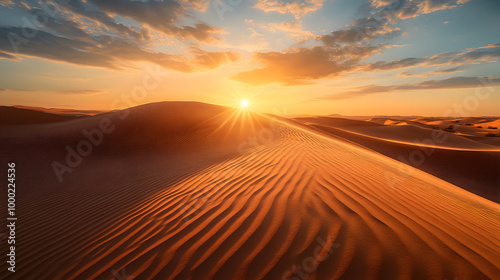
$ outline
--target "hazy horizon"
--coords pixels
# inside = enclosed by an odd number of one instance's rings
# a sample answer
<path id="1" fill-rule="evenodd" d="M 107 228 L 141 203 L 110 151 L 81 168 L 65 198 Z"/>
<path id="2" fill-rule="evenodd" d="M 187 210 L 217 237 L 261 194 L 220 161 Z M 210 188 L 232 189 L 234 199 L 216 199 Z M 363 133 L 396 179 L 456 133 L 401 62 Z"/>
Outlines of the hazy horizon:
<path id="1" fill-rule="evenodd" d="M 240 105 L 234 106 L 225 106 L 217 104 L 196 101 L 182 100 L 178 100 L 174 101 L 158 101 L 150 103 L 146 103 L 121 109 L 109 110 L 80 109 L 70 108 L 42 107 L 33 106 L 15 105 L 0 105 L 0 106 L 4 106 L 30 110 L 41 111 L 55 114 L 78 113 L 98 114 L 111 112 L 133 108 L 138 106 L 156 103 L 167 102 L 195 102 L 232 108 L 237 109 L 241 107 Z M 441 116 L 425 115 L 390 115 L 386 114 L 376 115 L 345 115 L 336 113 L 316 114 L 285 114 L 288 112 L 273 112 L 278 116 L 287 116 L 292 117 L 304 115 L 305 116 L 328 116 L 351 117 L 401 117 L 405 118 L 420 117 L 428 118 L 445 119 L 451 119 L 455 118 L 459 119 L 466 118 L 495 118 L 500 117 L 500 115 L 472 115 L 468 116 L 458 115 Z M 273 114 L 272 112 L 267 114 Z"/>

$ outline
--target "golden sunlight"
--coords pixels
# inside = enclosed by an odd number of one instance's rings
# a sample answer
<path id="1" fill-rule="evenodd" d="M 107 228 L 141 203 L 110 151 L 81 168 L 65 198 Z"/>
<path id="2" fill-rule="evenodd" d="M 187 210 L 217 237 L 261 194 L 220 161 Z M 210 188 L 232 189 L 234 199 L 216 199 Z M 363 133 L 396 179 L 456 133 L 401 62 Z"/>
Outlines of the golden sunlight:
<path id="1" fill-rule="evenodd" d="M 242 106 L 245 107 L 249 104 L 248 103 L 247 100 L 242 100 L 241 103 Z"/>

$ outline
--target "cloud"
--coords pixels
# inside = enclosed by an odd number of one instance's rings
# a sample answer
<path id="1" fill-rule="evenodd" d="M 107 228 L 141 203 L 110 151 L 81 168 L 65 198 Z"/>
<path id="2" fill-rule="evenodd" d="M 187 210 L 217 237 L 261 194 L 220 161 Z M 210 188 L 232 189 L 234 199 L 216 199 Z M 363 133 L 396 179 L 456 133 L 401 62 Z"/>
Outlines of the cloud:
<path id="1" fill-rule="evenodd" d="M 89 0 L 87 1 L 107 14 L 115 14 L 135 20 L 139 23 L 144 24 L 169 36 L 179 36 L 183 38 L 193 38 L 199 41 L 204 42 L 215 40 L 214 34 L 222 32 L 222 30 L 203 23 L 197 23 L 193 26 L 178 25 L 178 22 L 184 17 L 189 16 L 185 7 L 178 2 L 173 0 L 155 1 L 109 0 Z M 201 2 L 205 3 L 207 1 L 184 1 L 183 4 L 188 5 L 187 7 L 193 7 L 198 10 Z"/>
<path id="2" fill-rule="evenodd" d="M 388 62 L 384 61 L 380 61 L 370 64 L 366 65 L 363 70 L 370 71 L 391 70 L 400 69 L 402 68 L 413 67 L 424 63 L 427 60 L 420 58 L 405 58 L 405 59 L 390 61 Z"/>
<path id="3" fill-rule="evenodd" d="M 235 62 L 240 58 L 240 54 L 232 52 L 208 52 L 196 47 L 192 47 L 190 51 L 193 57 L 191 62 L 193 71 L 200 71 L 217 68 L 219 66 L 228 62 Z"/>
<path id="4" fill-rule="evenodd" d="M 429 72 L 432 74 L 447 74 L 451 73 L 462 72 L 461 68 L 459 67 L 449 67 L 451 68 L 439 69 Z"/>
<path id="5" fill-rule="evenodd" d="M 351 44 L 331 47 L 323 46 L 317 46 L 306 48 L 300 48 L 294 49 L 284 52 L 266 52 L 254 53 L 254 58 L 264 67 L 239 73 L 230 79 L 240 82 L 253 85 L 261 85 L 273 83 L 280 83 L 287 86 L 298 85 L 311 84 L 313 80 L 335 77 L 342 73 L 357 70 L 359 61 L 376 53 L 380 53 L 384 49 L 392 47 L 385 44 L 372 45 L 365 43 L 363 44 Z"/>
<path id="6" fill-rule="evenodd" d="M 195 10 L 201 12 L 206 12 L 208 7 L 210 3 L 210 0 L 179 0 L 180 3 L 184 8 L 189 9 Z"/>
<path id="7" fill-rule="evenodd" d="M 272 12 L 277 12 L 283 14 L 289 13 L 293 15 L 297 20 L 305 15 L 316 11 L 321 8 L 326 0 L 303 0 L 281 1 L 258 0 L 254 7 L 267 13 Z"/>
<path id="8" fill-rule="evenodd" d="M 14 52 L 17 47 L 18 54 L 44 58 L 56 61 L 60 61 L 83 65 L 104 67 L 111 68 L 117 68 L 113 58 L 97 52 L 98 48 L 90 43 L 74 39 L 60 37 L 44 31 L 17 27 L 0 27 L 0 50 L 7 52 Z M 29 34 L 37 34 L 29 40 L 19 34 L 24 34 L 23 31 Z"/>
<path id="9" fill-rule="evenodd" d="M 0 91 L 3 92 L 35 92 L 38 90 L 26 89 L 18 88 L 14 89 L 10 88 L 0 88 Z"/>
<path id="10" fill-rule="evenodd" d="M 7 59 L 16 61 L 20 60 L 20 58 L 16 56 L 6 53 L 2 52 L 0 52 L 0 59 Z"/>
<path id="11" fill-rule="evenodd" d="M 217 40 L 213 35 L 221 30 L 194 20 L 192 26 L 182 25 L 181 21 L 190 16 L 189 12 L 193 10 L 205 11 L 209 1 L 203 0 L 184 0 L 177 2 L 173 0 L 157 1 L 109 0 L 78 0 L 54 2 L 40 2 L 29 0 L 21 3 L 9 5 L 9 9 L 17 9 L 17 13 L 26 14 L 27 21 L 22 28 L 17 26 L 0 26 L 0 58 L 21 60 L 15 55 L 36 57 L 61 62 L 65 62 L 79 65 L 117 69 L 132 67 L 134 62 L 148 62 L 160 65 L 167 69 L 188 73 L 213 69 L 223 64 L 235 61 L 240 55 L 233 52 L 210 52 L 187 46 L 183 54 L 171 54 L 152 50 L 151 35 L 166 34 L 187 43 L 190 38 L 205 43 Z M 134 20 L 126 24 L 117 22 L 117 16 Z M 147 28 L 158 30 L 161 33 L 154 33 Z"/>
<path id="12" fill-rule="evenodd" d="M 142 61 L 157 64 L 167 69 L 188 73 L 206 70 L 213 69 L 225 63 L 235 61 L 240 55 L 232 52 L 209 52 L 191 48 L 188 55 L 172 54 L 151 51 L 141 48 L 136 42 L 117 37 L 106 36 L 92 37 L 96 42 L 87 42 L 80 40 L 57 36 L 48 32 L 38 30 L 24 29 L 26 31 L 37 35 L 30 39 L 20 38 L 19 34 L 23 34 L 23 29 L 17 27 L 0 27 L 0 50 L 7 52 L 14 52 L 12 42 L 16 42 L 17 50 L 20 55 L 24 55 L 80 65 L 117 69 L 128 67 L 122 62 L 135 62 Z"/>
<path id="13" fill-rule="evenodd" d="M 122 0 L 82 0 L 60 1 L 40 1 L 28 0 L 8 6 L 20 10 L 24 9 L 34 14 L 38 12 L 38 18 L 44 19 L 46 17 L 57 18 L 56 22 L 59 26 L 53 25 L 49 28 L 55 27 L 59 29 L 76 24 L 85 24 L 87 29 L 94 31 L 113 31 L 121 35 L 129 36 L 137 40 L 149 40 L 152 29 L 169 36 L 185 39 L 194 39 L 200 42 L 213 42 L 219 40 L 214 35 L 223 31 L 193 18 L 192 11 L 205 11 L 208 6 L 208 0 Z M 135 21 L 136 23 L 125 24 L 117 22 L 117 16 Z M 193 25 L 182 25 L 181 22 L 188 18 Z M 66 22 L 60 22 L 60 18 L 65 18 Z M 27 26 L 33 28 L 35 26 Z"/>
<path id="14" fill-rule="evenodd" d="M 412 67 L 419 66 L 455 65 L 471 64 L 481 62 L 496 62 L 500 57 L 500 44 L 491 44 L 483 47 L 469 49 L 459 52 L 448 52 L 437 54 L 428 58 L 409 58 L 387 62 L 385 61 L 380 61 L 370 64 L 364 65 L 363 67 L 365 71 L 395 70 Z"/>
<path id="15" fill-rule="evenodd" d="M 470 1 L 471 0 L 372 0 L 371 5 L 376 8 L 385 8 L 390 10 L 393 16 L 397 18 L 402 19 L 414 18 L 421 15 L 430 13 L 442 10 L 451 9 Z"/>
<path id="16" fill-rule="evenodd" d="M 337 76 L 343 72 L 351 70 L 356 66 L 358 60 L 373 53 L 378 51 L 386 46 L 351 46 L 331 48 L 317 46 L 309 48 L 301 48 L 286 52 L 266 52 L 254 54 L 255 59 L 265 67 L 240 73 L 231 78 L 236 81 L 254 85 L 260 85 L 272 83 L 281 83 L 285 85 L 298 85 L 309 84 L 311 80 Z"/>
<path id="17" fill-rule="evenodd" d="M 316 79 L 333 75 L 346 70 L 347 66 L 342 65 L 330 59 L 330 54 L 323 47 L 314 47 L 309 49 L 305 48 L 286 53 L 274 52 L 259 53 L 255 54 L 255 58 L 262 63 L 265 67 L 240 73 L 231 78 L 240 82 L 255 85 L 259 85 L 277 82 L 290 85 L 308 84 L 307 80 Z"/>
<path id="18" fill-rule="evenodd" d="M 431 71 L 430 71 L 423 73 L 412 73 L 408 71 L 405 71 L 398 73 L 398 76 L 405 77 L 427 77 L 431 75 L 441 75 L 455 73 L 459 72 L 463 72 L 462 68 L 457 66 L 458 67 L 453 67 L 438 69 Z"/>
<path id="19" fill-rule="evenodd" d="M 386 20 L 373 18 L 362 18 L 352 22 L 352 23 L 341 30 L 331 32 L 330 34 L 319 36 L 316 38 L 326 45 L 331 46 L 343 43 L 356 43 L 365 40 L 373 40 L 383 36 L 388 36 L 393 37 L 400 34 L 400 29 L 391 27 Z"/>
<path id="20" fill-rule="evenodd" d="M 338 100 L 362 96 L 367 94 L 398 91 L 403 90 L 422 90 L 445 89 L 473 88 L 487 86 L 500 86 L 500 77 L 465 77 L 460 76 L 439 80 L 429 80 L 416 83 L 397 85 L 382 86 L 378 85 L 371 85 L 360 87 L 354 90 L 338 94 L 323 97 L 320 99 Z"/>
<path id="21" fill-rule="evenodd" d="M 272 32 L 282 31 L 285 32 L 291 37 L 296 38 L 303 41 L 308 39 L 309 38 L 313 37 L 313 33 L 311 31 L 303 30 L 301 24 L 296 22 L 283 22 L 279 23 L 270 23 L 262 27 Z"/>
<path id="22" fill-rule="evenodd" d="M 15 5 L 13 4 L 15 3 L 10 0 L 0 0 L 0 6 L 4 6 Z"/>
<path id="23" fill-rule="evenodd" d="M 272 32 L 285 31 L 292 37 L 298 38 L 300 43 L 293 46 L 296 46 L 312 38 L 323 43 L 323 46 L 317 46 L 306 48 L 297 48 L 282 52 L 273 52 L 255 53 L 254 57 L 263 67 L 240 73 L 230 79 L 244 83 L 255 85 L 260 85 L 272 83 L 280 83 L 284 85 L 296 85 L 309 84 L 314 80 L 333 77 L 345 72 L 352 71 L 358 67 L 359 61 L 392 46 L 385 43 L 375 43 L 376 39 L 393 37 L 399 35 L 400 30 L 391 26 L 389 21 L 383 18 L 364 17 L 356 20 L 342 29 L 325 35 L 315 36 L 311 32 L 302 30 L 300 22 L 269 23 L 265 28 Z M 255 7 L 267 12 L 292 13 L 298 18 L 321 7 L 324 1 L 283 2 L 259 0 Z"/>
<path id="24" fill-rule="evenodd" d="M 118 23 L 114 19 L 104 12 L 95 6 L 90 4 L 90 3 L 78 0 L 73 0 L 71 1 L 66 1 L 61 5 L 67 10 L 68 14 L 71 13 L 78 15 L 86 19 L 94 22 L 94 24 L 101 24 L 105 26 L 111 30 L 118 32 L 117 33 L 130 36 L 135 39 L 140 40 L 150 40 L 149 32 L 146 28 L 138 27 L 133 27 Z M 52 28 L 61 28 L 61 26 L 54 26 L 53 24 Z M 66 24 L 58 24 L 61 25 L 68 25 Z"/>
<path id="25" fill-rule="evenodd" d="M 54 92 L 62 94 L 73 95 L 84 95 L 97 94 L 106 93 L 109 91 L 98 89 L 83 89 L 63 90 L 55 90 L 57 91 L 42 89 L 38 90 L 24 89 L 0 88 L 0 92 L 4 91 L 5 92 L 9 91 L 20 92 L 39 92 L 41 93 Z"/>
<path id="26" fill-rule="evenodd" d="M 469 49 L 458 54 L 453 57 L 448 61 L 454 64 L 461 64 L 474 63 L 479 61 L 490 62 L 496 62 L 500 57 L 500 43 L 495 43 L 497 44 L 492 44 L 485 46 L 473 49 Z M 431 57 L 431 62 L 439 62 L 443 59 L 446 60 L 449 56 L 445 54 L 444 55 L 439 55 Z M 445 56 L 442 59 L 441 56 Z"/>
<path id="27" fill-rule="evenodd" d="M 403 72 L 398 73 L 398 76 L 405 77 L 427 77 L 427 74 L 423 73 L 412 73 L 407 71 L 403 71 Z"/>
<path id="28" fill-rule="evenodd" d="M 81 89 L 77 90 L 62 90 L 58 91 L 58 93 L 76 95 L 81 95 L 94 94 L 99 94 L 108 92 L 103 90 L 87 89 Z"/>
<path id="29" fill-rule="evenodd" d="M 483 47 L 456 52 L 448 52 L 422 58 L 411 57 L 392 61 L 381 61 L 365 64 L 359 64 L 362 60 L 393 46 L 384 42 L 397 36 L 401 35 L 401 30 L 394 26 L 399 18 L 390 18 L 395 14 L 399 16 L 401 12 L 408 16 L 411 9 L 415 7 L 414 16 L 422 14 L 455 7 L 466 1 L 431 0 L 427 1 L 416 0 L 412 1 L 399 0 L 399 1 L 380 0 L 371 2 L 371 9 L 368 15 L 353 21 L 343 28 L 324 35 L 314 36 L 303 32 L 299 23 L 294 22 L 275 23 L 269 24 L 266 28 L 271 31 L 286 31 L 292 36 L 306 39 L 313 38 L 324 45 L 307 48 L 297 48 L 281 52 L 262 52 L 254 54 L 254 58 L 262 67 L 239 73 L 230 79 L 244 83 L 258 85 L 273 83 L 280 83 L 284 85 L 296 85 L 308 84 L 315 80 L 334 77 L 340 74 L 347 74 L 353 72 L 367 72 L 396 70 L 419 66 L 430 67 L 447 65 L 450 69 L 462 64 L 497 61 L 500 54 L 500 44 L 494 44 Z M 281 2 L 259 1 L 262 10 L 279 12 L 283 13 L 290 12 L 290 5 L 297 2 Z M 419 74 L 403 71 L 398 75 L 406 77 L 423 77 L 433 74 L 442 74 L 458 72 L 461 70 L 441 70 Z"/>

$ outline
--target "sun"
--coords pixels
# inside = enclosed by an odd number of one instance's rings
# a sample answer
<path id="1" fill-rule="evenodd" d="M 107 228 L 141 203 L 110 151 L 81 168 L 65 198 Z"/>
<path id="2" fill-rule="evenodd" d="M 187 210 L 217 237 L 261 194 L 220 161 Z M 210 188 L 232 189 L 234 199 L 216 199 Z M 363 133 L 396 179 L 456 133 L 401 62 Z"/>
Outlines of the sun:
<path id="1" fill-rule="evenodd" d="M 247 100 L 242 100 L 241 103 L 242 106 L 245 107 L 249 104 L 248 103 Z"/>

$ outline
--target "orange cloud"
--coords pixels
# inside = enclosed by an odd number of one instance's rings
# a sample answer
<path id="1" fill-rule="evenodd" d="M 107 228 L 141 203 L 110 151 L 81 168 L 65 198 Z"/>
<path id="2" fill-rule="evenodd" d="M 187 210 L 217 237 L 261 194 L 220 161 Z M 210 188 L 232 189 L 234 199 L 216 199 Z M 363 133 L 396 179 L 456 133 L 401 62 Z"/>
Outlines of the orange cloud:
<path id="1" fill-rule="evenodd" d="M 285 85 L 298 85 L 309 84 L 311 80 L 334 76 L 342 72 L 352 68 L 352 61 L 346 61 L 342 62 L 334 59 L 335 53 L 324 47 L 314 47 L 310 48 L 302 48 L 287 52 L 274 52 L 256 53 L 255 58 L 265 67 L 240 73 L 230 79 L 240 82 L 255 85 L 260 85 L 272 83 L 281 83 Z"/>
<path id="2" fill-rule="evenodd" d="M 6 53 L 2 52 L 0 52 L 0 59 L 7 59 L 16 61 L 21 59 L 20 58 L 16 56 Z"/>
<path id="3" fill-rule="evenodd" d="M 288 33 L 289 37 L 296 38 L 300 40 L 306 40 L 309 38 L 313 37 L 313 33 L 311 31 L 303 30 L 301 24 L 296 22 L 283 22 L 279 23 L 271 23 L 267 24 L 264 28 L 265 28 L 272 32 L 281 31 Z"/>
<path id="4" fill-rule="evenodd" d="M 289 13 L 294 15 L 296 19 L 300 18 L 309 13 L 314 12 L 321 8 L 326 0 L 306 0 L 300 1 L 300 0 L 289 2 L 275 1 L 263 0 L 259 0 L 254 6 L 254 8 L 261 10 L 267 13 L 270 12 L 277 12 L 283 14 Z"/>

